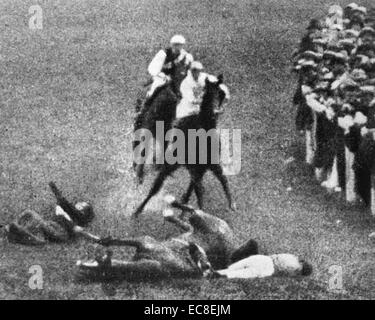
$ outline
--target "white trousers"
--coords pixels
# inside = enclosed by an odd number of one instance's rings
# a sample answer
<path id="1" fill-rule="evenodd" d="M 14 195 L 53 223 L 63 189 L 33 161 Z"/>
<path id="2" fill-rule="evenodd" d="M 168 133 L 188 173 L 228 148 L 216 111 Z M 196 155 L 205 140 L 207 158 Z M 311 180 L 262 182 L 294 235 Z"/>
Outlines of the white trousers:
<path id="1" fill-rule="evenodd" d="M 268 277 L 273 275 L 275 271 L 273 260 L 271 257 L 262 255 L 254 255 L 239 261 L 231 265 L 226 269 L 217 271 L 218 273 L 225 276 L 230 279 L 236 278 L 241 279 L 246 279 L 261 278 Z"/>
<path id="2" fill-rule="evenodd" d="M 176 117 L 177 119 L 181 118 L 186 117 L 193 114 L 198 114 L 200 110 L 200 108 L 199 104 L 192 103 L 192 102 L 185 99 L 182 99 L 178 105 L 177 104 L 176 113 Z"/>
<path id="3" fill-rule="evenodd" d="M 147 97 L 151 97 L 157 88 L 160 87 L 165 84 L 171 79 L 163 73 L 162 73 L 157 76 L 153 77 L 153 82 L 151 85 L 151 86 L 146 95 Z"/>

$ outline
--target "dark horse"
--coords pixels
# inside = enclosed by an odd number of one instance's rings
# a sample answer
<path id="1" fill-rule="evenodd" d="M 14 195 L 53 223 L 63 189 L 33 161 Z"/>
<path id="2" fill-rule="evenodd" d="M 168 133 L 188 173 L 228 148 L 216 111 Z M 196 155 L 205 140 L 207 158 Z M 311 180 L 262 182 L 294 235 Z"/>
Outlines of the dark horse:
<path id="1" fill-rule="evenodd" d="M 157 141 L 161 146 L 162 142 L 166 148 L 166 144 L 164 140 L 165 134 L 171 127 L 176 114 L 176 108 L 179 98 L 180 93 L 179 92 L 180 85 L 187 74 L 188 67 L 184 59 L 177 64 L 174 64 L 170 75 L 171 81 L 165 85 L 156 89 L 151 99 L 144 104 L 139 98 L 137 101 L 136 110 L 137 114 L 135 118 L 134 128 L 134 132 L 143 129 L 149 130 L 152 134 L 153 138 L 156 139 L 156 121 L 162 121 L 164 126 L 163 141 Z M 144 163 L 138 162 L 134 159 L 133 164 L 133 168 L 136 172 L 139 184 L 143 184 L 144 172 Z M 133 145 L 133 155 L 135 150 L 141 142 L 135 138 Z"/>
<path id="2" fill-rule="evenodd" d="M 229 207 L 234 210 L 235 207 L 231 195 L 227 179 L 223 173 L 223 169 L 218 160 L 220 153 L 219 148 L 216 148 L 216 153 L 211 147 L 214 142 L 218 147 L 220 143 L 219 134 L 215 131 L 217 123 L 217 116 L 214 111 L 220 108 L 225 98 L 225 93 L 220 87 L 223 81 L 223 76 L 220 75 L 217 82 L 210 82 L 207 78 L 205 88 L 205 92 L 202 101 L 199 114 L 192 115 L 178 120 L 173 125 L 174 130 L 178 129 L 183 132 L 185 141 L 185 146 L 189 146 L 189 130 L 197 131 L 202 129 L 206 132 L 215 132 L 207 141 L 206 148 L 202 149 L 196 142 L 195 163 L 192 164 L 189 158 L 188 152 L 185 152 L 185 159 L 184 163 L 180 163 L 170 164 L 165 162 L 158 174 L 146 198 L 136 210 L 134 214 L 136 216 L 140 214 L 148 202 L 161 188 L 166 178 L 169 176 L 181 166 L 185 166 L 189 172 L 191 179 L 190 184 L 185 194 L 182 199 L 182 203 L 187 203 L 193 191 L 195 191 L 197 198 L 199 207 L 202 208 L 203 204 L 202 198 L 204 189 L 203 191 L 202 179 L 207 170 L 211 170 L 221 183 L 228 201 Z M 204 155 L 208 156 L 205 164 L 197 162 Z"/>

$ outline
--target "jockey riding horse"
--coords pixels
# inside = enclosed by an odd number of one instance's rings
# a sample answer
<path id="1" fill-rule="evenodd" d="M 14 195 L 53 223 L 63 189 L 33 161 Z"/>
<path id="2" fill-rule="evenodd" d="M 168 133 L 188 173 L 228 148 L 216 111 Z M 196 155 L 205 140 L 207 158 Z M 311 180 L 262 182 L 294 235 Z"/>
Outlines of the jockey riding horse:
<path id="1" fill-rule="evenodd" d="M 137 140 L 137 134 L 141 133 L 142 129 L 149 130 L 152 134 L 153 138 L 156 139 L 156 122 L 162 122 L 164 127 L 163 141 L 158 141 L 159 145 L 166 144 L 164 140 L 165 133 L 171 128 L 171 124 L 175 117 L 177 104 L 180 97 L 179 88 L 182 81 L 185 77 L 192 61 L 193 57 L 182 48 L 186 40 L 181 36 L 178 35 L 171 38 L 171 47 L 159 51 L 150 64 L 148 70 L 153 79 L 150 90 L 147 93 L 146 101 L 142 104 L 141 100 L 137 101 L 136 111 L 138 112 L 135 119 L 134 129 L 135 135 L 133 142 L 133 152 L 141 142 Z M 144 167 L 144 163 L 140 163 L 135 157 L 133 167 L 137 174 L 139 184 L 143 183 Z"/>
<path id="2" fill-rule="evenodd" d="M 172 163 L 164 162 L 145 200 L 139 206 L 134 213 L 134 216 L 138 216 L 143 210 L 150 199 L 159 192 L 165 180 L 176 171 L 179 167 L 184 166 L 189 171 L 191 179 L 188 189 L 183 198 L 182 202 L 187 203 L 193 191 L 195 191 L 198 201 L 199 208 L 203 207 L 203 189 L 202 180 L 204 175 L 207 171 L 211 171 L 220 182 L 224 190 L 230 210 L 235 210 L 235 204 L 232 200 L 227 179 L 223 172 L 223 169 L 219 161 L 220 155 L 220 139 L 219 134 L 215 131 L 217 124 L 217 115 L 214 111 L 220 109 L 226 98 L 226 90 L 223 90 L 223 76 L 221 75 L 212 83 L 208 77 L 205 81 L 205 87 L 199 113 L 190 115 L 180 119 L 176 119 L 173 124 L 173 129 L 182 131 L 185 141 L 185 146 L 189 146 L 189 130 L 203 130 L 206 132 L 213 132 L 213 136 L 207 139 L 207 144 L 205 149 L 200 148 L 200 143 L 196 144 L 195 157 L 194 163 L 191 162 L 188 152 L 185 152 L 184 164 L 180 162 Z M 199 163 L 198 159 L 202 159 L 202 156 L 206 158 L 206 163 Z M 165 150 L 169 151 L 168 146 Z"/>

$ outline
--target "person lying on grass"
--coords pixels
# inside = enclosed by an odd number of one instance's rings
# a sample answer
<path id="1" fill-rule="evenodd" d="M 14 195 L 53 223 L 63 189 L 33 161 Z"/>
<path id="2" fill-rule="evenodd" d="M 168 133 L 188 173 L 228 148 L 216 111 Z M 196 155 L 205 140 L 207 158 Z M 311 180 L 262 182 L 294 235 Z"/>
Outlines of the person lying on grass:
<path id="1" fill-rule="evenodd" d="M 226 269 L 218 270 L 214 270 L 207 261 L 206 253 L 198 246 L 192 244 L 190 249 L 192 258 L 200 269 L 203 276 L 209 278 L 245 279 L 264 278 L 272 276 L 288 276 L 293 277 L 304 276 L 308 276 L 312 274 L 313 269 L 311 264 L 292 254 L 257 255 L 253 255 L 229 265 Z"/>
<path id="2" fill-rule="evenodd" d="M 60 191 L 52 181 L 49 185 L 57 200 L 55 215 L 49 220 L 45 219 L 38 213 L 29 209 L 25 210 L 15 221 L 5 226 L 5 235 L 9 242 L 27 245 L 43 245 L 49 242 L 66 242 L 74 239 L 79 236 L 83 237 L 92 241 L 97 242 L 101 239 L 89 233 L 83 229 L 94 219 L 94 214 L 92 206 L 85 202 L 79 202 L 73 205 L 63 197 Z"/>

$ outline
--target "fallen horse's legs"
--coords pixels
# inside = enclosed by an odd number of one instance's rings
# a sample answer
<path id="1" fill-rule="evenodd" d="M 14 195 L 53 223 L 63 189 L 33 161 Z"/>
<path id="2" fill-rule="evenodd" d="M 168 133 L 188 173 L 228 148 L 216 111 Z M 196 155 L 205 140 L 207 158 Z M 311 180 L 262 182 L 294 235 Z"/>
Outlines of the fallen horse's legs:
<path id="1" fill-rule="evenodd" d="M 165 272 L 161 266 L 160 262 L 153 260 L 144 259 L 133 261 L 125 261 L 113 259 L 109 263 L 107 262 L 103 264 L 97 261 L 89 261 L 85 262 L 79 261 L 77 263 L 79 270 L 85 272 L 87 277 L 92 278 L 99 278 L 133 279 L 156 278 L 165 275 Z"/>

